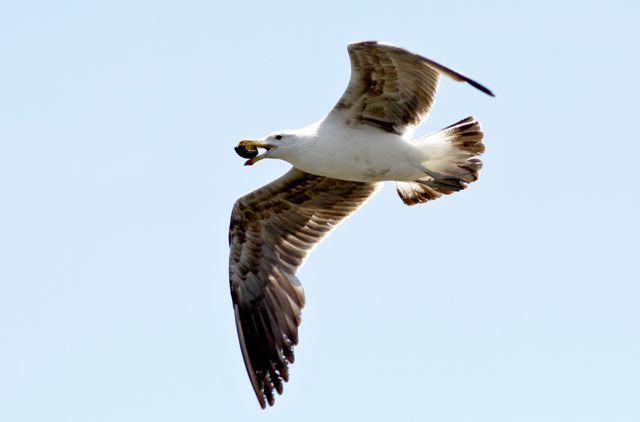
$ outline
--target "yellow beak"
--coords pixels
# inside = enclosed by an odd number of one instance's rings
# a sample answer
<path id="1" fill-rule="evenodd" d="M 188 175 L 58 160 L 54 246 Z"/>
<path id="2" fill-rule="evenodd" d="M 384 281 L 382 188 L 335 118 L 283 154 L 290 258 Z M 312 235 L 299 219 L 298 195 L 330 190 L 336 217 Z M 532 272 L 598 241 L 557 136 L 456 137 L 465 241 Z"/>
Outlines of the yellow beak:
<path id="1" fill-rule="evenodd" d="M 250 166 L 254 164 L 258 161 L 259 161 L 266 157 L 263 155 L 259 155 L 257 156 L 252 158 L 248 160 L 243 164 L 246 166 Z"/>
<path id="2" fill-rule="evenodd" d="M 245 163 L 245 165 L 252 165 L 261 159 L 266 158 L 264 154 L 258 156 L 258 148 L 263 148 L 268 150 L 274 147 L 273 145 L 262 143 L 256 140 L 247 139 L 245 140 L 241 140 L 235 148 L 236 153 L 240 156 L 248 159 Z"/>

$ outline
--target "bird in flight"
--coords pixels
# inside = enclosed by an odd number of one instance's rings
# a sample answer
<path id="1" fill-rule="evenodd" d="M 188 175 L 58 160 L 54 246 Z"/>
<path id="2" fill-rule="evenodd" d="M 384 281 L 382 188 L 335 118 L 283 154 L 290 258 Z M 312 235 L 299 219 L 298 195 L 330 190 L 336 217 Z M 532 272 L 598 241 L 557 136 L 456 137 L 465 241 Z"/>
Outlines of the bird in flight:
<path id="1" fill-rule="evenodd" d="M 477 179 L 482 163 L 478 157 L 484 151 L 483 136 L 479 123 L 470 116 L 441 130 L 417 139 L 412 139 L 413 132 L 427 117 L 433 105 L 440 75 L 464 82 L 491 96 L 492 92 L 481 84 L 445 66 L 396 46 L 373 41 L 352 43 L 348 47 L 351 65 L 351 76 L 347 88 L 332 110 L 321 120 L 301 129 L 278 131 L 256 140 L 242 140 L 235 148 L 237 154 L 246 159 L 245 165 L 252 165 L 266 157 L 288 161 L 294 167 L 279 178 L 237 200 L 232 210 L 229 234 L 230 253 L 229 264 L 230 287 L 239 342 L 247 372 L 261 408 L 274 404 L 274 392 L 282 394 L 283 382 L 289 381 L 289 364 L 294 362 L 294 347 L 298 342 L 298 330 L 305 301 L 304 291 L 296 273 L 312 249 L 343 220 L 362 206 L 381 186 L 383 181 L 393 181 L 400 199 L 407 205 L 422 203 L 462 190 Z"/>

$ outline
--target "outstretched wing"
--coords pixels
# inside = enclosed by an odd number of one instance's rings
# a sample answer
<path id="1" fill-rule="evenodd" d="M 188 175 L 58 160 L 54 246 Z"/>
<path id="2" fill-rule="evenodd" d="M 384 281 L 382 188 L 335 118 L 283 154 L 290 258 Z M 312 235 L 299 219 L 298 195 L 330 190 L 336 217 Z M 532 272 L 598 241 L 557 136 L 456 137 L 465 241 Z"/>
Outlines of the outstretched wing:
<path id="1" fill-rule="evenodd" d="M 417 126 L 426 118 L 434 102 L 440 74 L 444 74 L 457 81 L 466 82 L 485 93 L 494 96 L 489 89 L 453 70 L 426 58 L 398 47 L 373 41 L 349 44 L 348 48 L 351 64 L 351 77 L 347 88 L 332 111 L 334 115 L 339 114 L 347 125 L 352 126 L 366 124 L 400 135 Z"/>
<path id="2" fill-rule="evenodd" d="M 340 222 L 359 208 L 379 188 L 378 184 L 345 181 L 312 175 L 294 168 L 284 175 L 261 188 L 240 198 L 235 204 L 232 212 L 229 235 L 230 249 L 229 271 L 231 292 L 240 344 L 248 374 L 259 402 L 263 408 L 274 403 L 274 390 L 281 394 L 283 381 L 288 381 L 288 364 L 294 361 L 293 347 L 298 341 L 298 329 L 305 300 L 303 289 L 295 274 L 298 267 L 302 265 L 309 252 Z"/>

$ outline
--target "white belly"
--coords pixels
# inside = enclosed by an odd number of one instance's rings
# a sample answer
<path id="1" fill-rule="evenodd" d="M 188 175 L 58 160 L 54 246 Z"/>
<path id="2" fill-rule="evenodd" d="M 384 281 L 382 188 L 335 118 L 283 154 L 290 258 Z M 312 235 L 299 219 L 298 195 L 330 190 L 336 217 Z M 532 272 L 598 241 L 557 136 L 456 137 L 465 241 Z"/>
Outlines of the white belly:
<path id="1" fill-rule="evenodd" d="M 317 138 L 305 142 L 304 154 L 297 154 L 284 158 L 296 167 L 309 173 L 338 179 L 367 182 L 374 182 L 390 180 L 403 181 L 412 181 L 424 176 L 419 166 L 419 151 L 408 141 L 397 135 L 366 126 L 357 128 L 348 128 L 343 126 L 338 130 L 321 126 L 318 131 Z"/>

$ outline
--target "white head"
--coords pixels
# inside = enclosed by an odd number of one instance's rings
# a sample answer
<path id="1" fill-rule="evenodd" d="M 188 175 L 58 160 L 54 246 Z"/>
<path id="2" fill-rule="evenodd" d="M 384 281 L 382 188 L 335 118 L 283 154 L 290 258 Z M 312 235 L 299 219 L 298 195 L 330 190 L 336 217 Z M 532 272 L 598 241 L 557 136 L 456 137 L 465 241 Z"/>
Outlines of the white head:
<path id="1" fill-rule="evenodd" d="M 299 131 L 293 130 L 283 130 L 271 133 L 263 138 L 256 140 L 249 139 L 243 140 L 235 147 L 236 152 L 243 158 L 249 158 L 244 165 L 252 165 L 256 162 L 264 158 L 277 158 L 287 160 L 287 156 L 302 146 L 304 137 Z M 263 148 L 267 150 L 262 154 L 258 156 L 258 148 Z"/>

